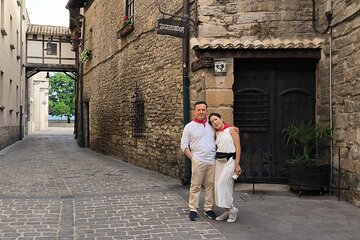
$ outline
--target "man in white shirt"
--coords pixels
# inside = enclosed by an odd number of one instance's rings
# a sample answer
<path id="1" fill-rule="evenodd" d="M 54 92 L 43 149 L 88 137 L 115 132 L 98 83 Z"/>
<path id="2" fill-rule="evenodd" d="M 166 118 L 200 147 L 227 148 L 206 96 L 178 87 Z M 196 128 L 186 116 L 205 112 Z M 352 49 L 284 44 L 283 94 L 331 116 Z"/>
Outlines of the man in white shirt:
<path id="1" fill-rule="evenodd" d="M 189 203 L 190 212 L 189 217 L 191 221 L 196 221 L 198 216 L 199 200 L 202 184 L 204 184 L 205 190 L 205 198 L 204 211 L 206 216 L 210 219 L 215 219 L 216 216 L 212 209 L 214 204 L 214 180 L 215 176 L 214 172 L 216 149 L 214 136 L 215 132 L 214 128 L 209 124 L 207 116 L 207 104 L 203 101 L 199 101 L 195 103 L 194 110 L 194 120 L 187 124 L 184 128 L 181 140 L 181 148 L 191 161 L 192 170 L 190 190 Z"/>

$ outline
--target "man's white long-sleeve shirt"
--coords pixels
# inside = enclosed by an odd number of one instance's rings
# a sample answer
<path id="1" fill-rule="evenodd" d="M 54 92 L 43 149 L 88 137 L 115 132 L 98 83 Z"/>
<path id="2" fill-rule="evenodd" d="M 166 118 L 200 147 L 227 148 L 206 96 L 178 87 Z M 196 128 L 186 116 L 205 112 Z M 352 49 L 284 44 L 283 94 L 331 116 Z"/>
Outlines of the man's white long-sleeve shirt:
<path id="1" fill-rule="evenodd" d="M 200 161 L 211 165 L 215 163 L 216 148 L 215 143 L 215 130 L 208 122 L 200 123 L 193 121 L 185 125 L 181 140 L 181 148 L 184 152 L 186 148 L 189 148 L 194 158 Z"/>

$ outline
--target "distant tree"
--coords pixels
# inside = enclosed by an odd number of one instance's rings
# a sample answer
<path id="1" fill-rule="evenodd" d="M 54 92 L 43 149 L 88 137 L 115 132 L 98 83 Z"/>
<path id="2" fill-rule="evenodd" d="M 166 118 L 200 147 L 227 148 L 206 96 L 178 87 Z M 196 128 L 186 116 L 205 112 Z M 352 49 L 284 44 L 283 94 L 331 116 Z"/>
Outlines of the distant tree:
<path id="1" fill-rule="evenodd" d="M 70 123 L 70 119 L 75 113 L 75 81 L 71 78 L 65 74 L 61 73 L 57 73 L 49 79 L 50 84 L 49 93 L 49 114 L 52 116 L 57 116 L 61 117 L 66 116 L 69 123 Z"/>
<path id="2" fill-rule="evenodd" d="M 70 112 L 70 107 L 63 102 L 61 102 L 59 103 L 54 105 L 52 109 L 53 116 L 60 116 L 62 118 L 64 116 L 68 116 Z"/>

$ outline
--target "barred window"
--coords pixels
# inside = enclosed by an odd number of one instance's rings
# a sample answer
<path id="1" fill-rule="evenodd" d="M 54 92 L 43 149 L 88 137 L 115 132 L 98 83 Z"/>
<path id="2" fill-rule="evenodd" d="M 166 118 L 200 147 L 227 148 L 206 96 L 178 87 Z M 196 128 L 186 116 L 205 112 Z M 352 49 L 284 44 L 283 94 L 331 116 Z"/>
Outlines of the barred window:
<path id="1" fill-rule="evenodd" d="M 243 89 L 235 93 L 234 100 L 234 119 L 235 125 L 244 131 L 256 131 L 260 132 L 267 131 L 270 124 L 270 94 L 266 91 L 260 89 L 250 88 L 246 88 L 248 89 Z"/>
<path id="2" fill-rule="evenodd" d="M 134 0 L 126 0 L 126 13 L 125 13 L 129 20 L 131 20 L 131 22 L 135 22 L 133 21 L 134 19 L 133 20 L 134 17 Z"/>
<path id="3" fill-rule="evenodd" d="M 141 95 L 137 90 L 134 95 L 133 106 L 133 129 L 132 133 L 134 137 L 140 137 L 144 136 L 145 132 L 145 120 L 144 105 L 144 101 Z"/>

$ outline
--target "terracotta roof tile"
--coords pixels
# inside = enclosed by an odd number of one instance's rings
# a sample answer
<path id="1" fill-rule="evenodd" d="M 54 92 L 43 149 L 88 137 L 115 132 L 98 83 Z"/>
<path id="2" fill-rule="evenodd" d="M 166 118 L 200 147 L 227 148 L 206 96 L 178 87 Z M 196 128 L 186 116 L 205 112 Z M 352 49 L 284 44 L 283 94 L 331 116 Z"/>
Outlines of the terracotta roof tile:
<path id="1" fill-rule="evenodd" d="M 69 28 L 67 27 L 59 26 L 41 25 L 33 24 L 29 24 L 27 28 L 27 34 L 33 34 L 51 36 L 70 36 L 71 33 Z"/>
<path id="2" fill-rule="evenodd" d="M 191 48 L 196 49 L 295 49 L 313 49 L 320 48 L 324 42 L 324 40 L 320 38 L 308 39 L 267 39 L 263 40 L 253 39 L 227 39 L 223 38 L 219 39 L 194 38 L 193 38 L 190 41 Z"/>

